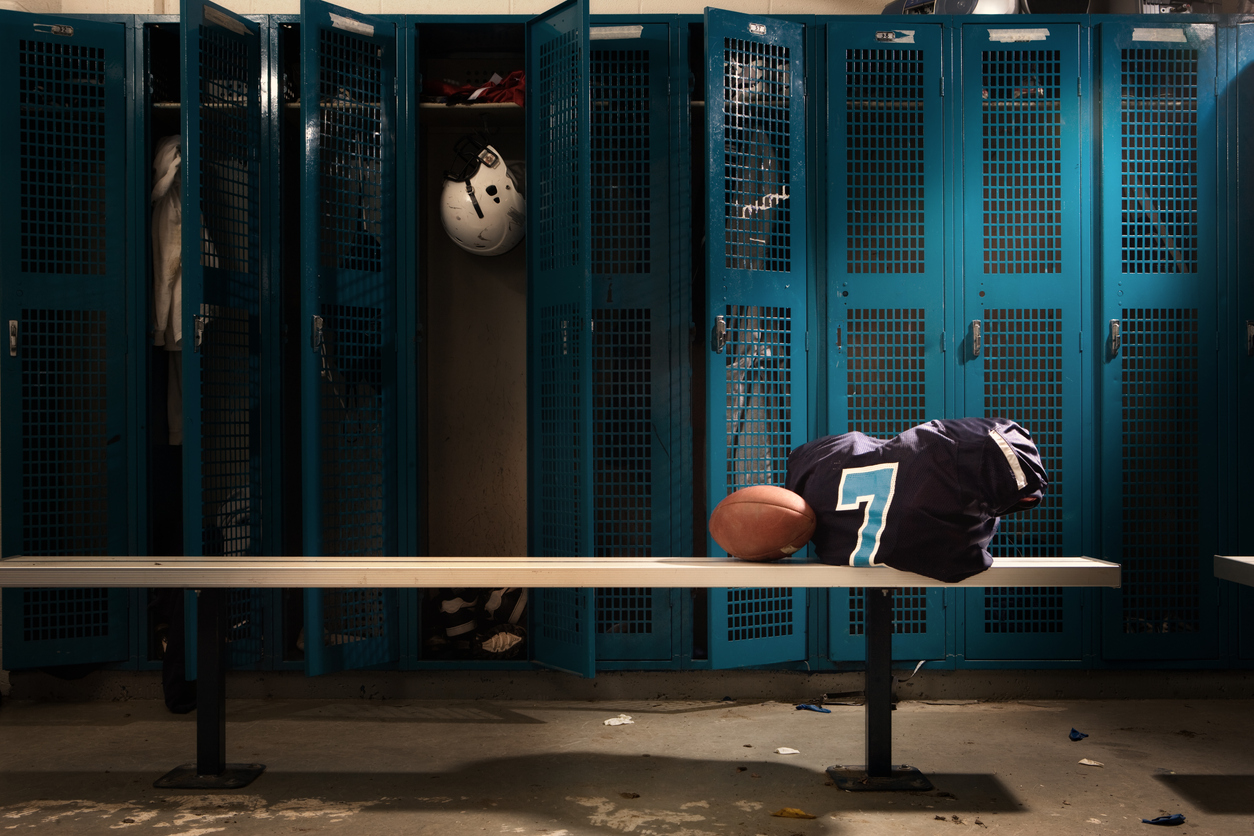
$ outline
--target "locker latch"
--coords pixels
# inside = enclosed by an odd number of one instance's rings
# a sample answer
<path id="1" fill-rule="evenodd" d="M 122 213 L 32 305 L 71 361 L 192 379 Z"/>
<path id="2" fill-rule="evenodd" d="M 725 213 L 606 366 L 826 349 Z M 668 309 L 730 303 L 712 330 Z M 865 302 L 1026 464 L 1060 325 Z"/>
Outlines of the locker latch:
<path id="1" fill-rule="evenodd" d="M 1254 320 L 1247 320 L 1246 324 L 1247 356 L 1254 356 Z"/>
<path id="2" fill-rule="evenodd" d="M 196 314 L 193 318 L 193 350 L 198 353 L 203 343 L 204 334 L 208 319 L 206 316 Z"/>
<path id="3" fill-rule="evenodd" d="M 980 320 L 973 320 L 971 326 L 973 358 L 978 358 L 982 350 L 982 324 Z"/>
<path id="4" fill-rule="evenodd" d="M 1121 324 L 1119 320 L 1112 318 L 1109 322 L 1109 334 L 1111 359 L 1118 355 L 1121 345 Z"/>
<path id="5" fill-rule="evenodd" d="M 11 357 L 17 357 L 18 333 L 18 320 L 9 320 L 9 353 Z"/>
<path id="6" fill-rule="evenodd" d="M 311 340 L 311 348 L 316 353 L 323 353 L 324 343 L 324 320 L 322 316 L 312 315 Z"/>
<path id="7" fill-rule="evenodd" d="M 713 351 L 720 354 L 724 349 L 727 340 L 726 331 L 726 323 L 723 315 L 719 315 L 715 317 L 715 323 L 712 332 L 711 343 Z"/>

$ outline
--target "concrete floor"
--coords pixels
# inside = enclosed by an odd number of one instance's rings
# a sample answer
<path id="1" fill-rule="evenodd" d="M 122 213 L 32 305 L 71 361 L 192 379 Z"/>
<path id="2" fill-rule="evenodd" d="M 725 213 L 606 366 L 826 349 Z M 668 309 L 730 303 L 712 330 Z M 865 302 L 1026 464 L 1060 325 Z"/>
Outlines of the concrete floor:
<path id="1" fill-rule="evenodd" d="M 59 702 L 6 699 L 0 706 L 0 833 L 100 834 L 117 831 L 175 836 L 288 833 L 337 834 L 636 834 L 640 836 L 1005 833 L 1155 833 L 1142 819 L 1182 812 L 1188 821 L 1174 833 L 1254 833 L 1254 700 L 1032 701 L 964 703 L 948 700 L 902 702 L 894 714 L 894 760 L 918 766 L 937 786 L 930 793 L 849 793 L 829 785 L 825 767 L 863 761 L 863 710 L 834 704 L 829 715 L 797 710 L 789 701 L 232 700 L 228 704 L 228 760 L 265 762 L 268 770 L 245 790 L 212 792 L 153 790 L 152 781 L 194 756 L 194 715 L 170 716 L 159 701 Z M 799 809 L 815 818 L 774 817 L 785 808 Z M 607 727 L 604 720 L 628 714 L 634 723 Z M 1090 735 L 1078 743 L 1068 739 L 1072 727 Z M 777 747 L 797 748 L 800 754 L 775 754 Z"/>

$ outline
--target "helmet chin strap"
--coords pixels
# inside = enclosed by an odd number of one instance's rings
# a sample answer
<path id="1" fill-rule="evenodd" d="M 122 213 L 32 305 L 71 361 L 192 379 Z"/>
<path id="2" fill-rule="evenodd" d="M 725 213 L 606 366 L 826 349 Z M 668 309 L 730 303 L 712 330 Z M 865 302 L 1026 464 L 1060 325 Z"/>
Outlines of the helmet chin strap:
<path id="1" fill-rule="evenodd" d="M 470 200 L 480 220 L 484 218 L 484 214 L 476 198 L 474 189 L 470 181 L 468 179 L 465 185 Z"/>

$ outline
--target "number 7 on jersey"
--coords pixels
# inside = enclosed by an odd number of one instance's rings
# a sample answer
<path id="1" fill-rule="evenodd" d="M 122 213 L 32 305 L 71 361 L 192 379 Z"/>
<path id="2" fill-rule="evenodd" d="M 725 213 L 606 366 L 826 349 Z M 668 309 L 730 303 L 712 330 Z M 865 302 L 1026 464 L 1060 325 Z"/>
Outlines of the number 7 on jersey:
<path id="1" fill-rule="evenodd" d="M 839 485 L 836 511 L 849 511 L 863 509 L 863 519 L 858 531 L 857 540 L 849 558 L 849 566 L 867 566 L 876 565 L 876 558 L 884 525 L 894 494 L 898 466 L 896 462 L 855 468 L 848 468 L 843 471 Z"/>

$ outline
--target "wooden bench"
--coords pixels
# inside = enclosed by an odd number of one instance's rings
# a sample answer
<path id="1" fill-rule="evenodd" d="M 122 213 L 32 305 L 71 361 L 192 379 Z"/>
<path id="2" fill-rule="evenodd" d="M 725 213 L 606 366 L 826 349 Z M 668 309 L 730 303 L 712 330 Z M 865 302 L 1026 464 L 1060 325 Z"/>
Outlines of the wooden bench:
<path id="1" fill-rule="evenodd" d="M 917 587 L 1117 587 L 1120 583 L 1119 565 L 1085 557 L 997 557 L 989 570 L 955 585 L 885 567 L 849 567 L 824 565 L 795 558 L 775 563 L 755 563 L 726 558 L 656 557 L 627 558 L 583 557 L 394 557 L 368 558 L 212 557 L 50 557 L 16 556 L 0 560 L 0 587 L 179 587 L 199 590 L 197 662 L 198 667 L 197 762 L 178 767 L 154 783 L 158 788 L 231 789 L 246 786 L 266 768 L 260 764 L 228 764 L 225 752 L 225 599 L 228 588 L 283 588 L 596 587 L 747 588 L 760 587 L 823 588 L 865 588 L 866 673 L 865 678 L 866 764 L 857 766 L 833 766 L 827 770 L 838 787 L 853 790 L 929 790 L 932 784 L 915 768 L 892 765 L 891 752 L 893 589 Z"/>
<path id="2" fill-rule="evenodd" d="M 1218 578 L 1249 586 L 1254 586 L 1254 556 L 1229 556 L 1215 555 L 1214 575 Z"/>

